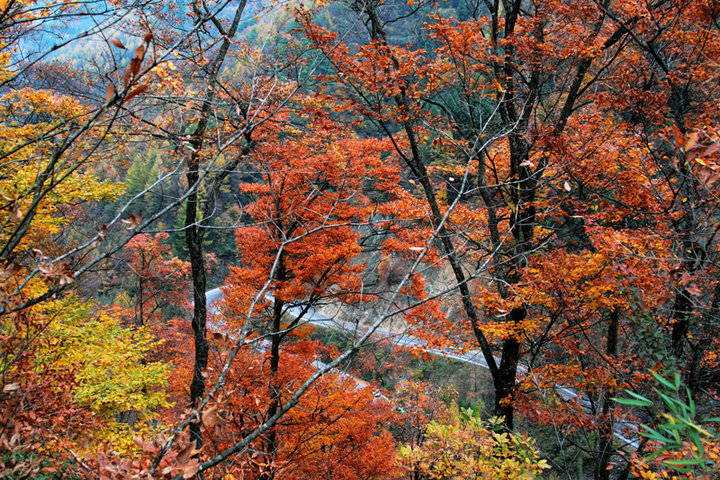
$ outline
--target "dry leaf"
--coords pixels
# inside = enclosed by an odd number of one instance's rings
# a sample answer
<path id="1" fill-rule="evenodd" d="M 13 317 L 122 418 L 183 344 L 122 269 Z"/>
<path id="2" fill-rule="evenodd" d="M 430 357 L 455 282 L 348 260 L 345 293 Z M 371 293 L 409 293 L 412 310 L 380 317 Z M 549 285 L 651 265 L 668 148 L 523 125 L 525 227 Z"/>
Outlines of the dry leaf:
<path id="1" fill-rule="evenodd" d="M 200 469 L 200 464 L 194 464 L 196 465 L 191 465 L 185 468 L 183 475 L 183 479 L 187 479 L 191 478 L 197 474 Z"/>
<path id="2" fill-rule="evenodd" d="M 20 388 L 20 384 L 18 383 L 12 383 L 10 384 L 6 384 L 3 388 L 3 392 L 6 393 L 19 390 Z"/>
<path id="3" fill-rule="evenodd" d="M 219 417 L 217 413 L 217 405 L 209 408 L 202 413 L 202 422 L 205 427 L 209 428 L 216 424 L 219 420 Z"/>
<path id="4" fill-rule="evenodd" d="M 105 238 L 108 232 L 108 228 L 106 224 L 103 224 L 99 233 L 98 231 L 98 236 L 101 242 L 102 241 L 105 239 Z"/>
<path id="5" fill-rule="evenodd" d="M 688 286 L 690 287 L 686 287 L 686 291 L 692 295 L 696 296 L 700 296 L 703 294 L 697 286 Z"/>
<path id="6" fill-rule="evenodd" d="M 124 71 L 124 72 L 121 78 L 124 86 L 126 89 L 129 84 L 132 74 L 130 66 Z"/>
<path id="7" fill-rule="evenodd" d="M 126 102 L 139 95 L 147 91 L 149 88 L 148 84 L 142 84 L 135 89 L 130 92 L 125 99 L 124 102 Z"/>
<path id="8" fill-rule="evenodd" d="M 572 189 L 570 185 L 567 181 L 565 181 L 563 186 L 566 191 L 570 192 Z"/>
<path id="9" fill-rule="evenodd" d="M 116 94 L 116 89 L 113 83 L 111 82 L 109 86 L 107 87 L 105 95 L 105 104 L 108 104 Z"/>
<path id="10" fill-rule="evenodd" d="M 184 465 L 188 460 L 195 449 L 196 443 L 197 442 L 193 441 L 188 443 L 183 450 L 179 452 L 178 456 L 176 458 L 176 462 L 180 465 Z"/>
<path id="11" fill-rule="evenodd" d="M 129 67 L 129 69 L 133 78 L 137 76 L 140 70 L 141 64 L 141 59 L 140 59 L 136 57 L 131 60 Z"/>
<path id="12" fill-rule="evenodd" d="M 135 57 L 140 63 L 144 59 L 145 51 L 145 46 L 142 44 L 135 49 Z"/>
<path id="13" fill-rule="evenodd" d="M 122 49 L 126 49 L 126 48 L 122 42 L 121 40 L 114 36 L 109 38 L 109 42 L 116 47 Z"/>
<path id="14" fill-rule="evenodd" d="M 122 219 L 120 220 L 124 223 L 129 225 L 126 227 L 128 230 L 132 230 L 137 228 L 139 224 L 143 221 L 143 215 L 141 211 L 138 216 L 132 213 L 129 216 L 128 220 Z"/>

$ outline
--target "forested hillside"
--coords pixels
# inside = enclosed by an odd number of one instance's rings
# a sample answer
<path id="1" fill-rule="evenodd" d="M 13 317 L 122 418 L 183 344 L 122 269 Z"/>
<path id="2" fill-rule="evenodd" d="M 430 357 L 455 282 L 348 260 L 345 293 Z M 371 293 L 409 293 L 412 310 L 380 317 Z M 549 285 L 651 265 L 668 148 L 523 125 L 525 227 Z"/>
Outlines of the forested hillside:
<path id="1" fill-rule="evenodd" d="M 720 5 L 717 0 L 423 0 L 261 1 L 0 0 L 0 479 L 299 479 L 368 480 L 720 478 Z"/>

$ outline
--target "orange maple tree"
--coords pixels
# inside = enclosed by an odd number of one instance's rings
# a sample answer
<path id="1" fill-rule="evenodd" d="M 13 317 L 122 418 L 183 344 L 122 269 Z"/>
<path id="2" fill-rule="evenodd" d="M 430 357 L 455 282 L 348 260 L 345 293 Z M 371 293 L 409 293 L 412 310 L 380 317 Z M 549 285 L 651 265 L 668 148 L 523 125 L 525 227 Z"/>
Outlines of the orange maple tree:
<path id="1" fill-rule="evenodd" d="M 240 185 L 241 191 L 254 199 L 244 210 L 254 222 L 235 231 L 241 266 L 233 267 L 224 292 L 222 329 L 231 335 L 248 330 L 247 322 L 237 323 L 236 319 L 245 319 L 251 305 L 258 301 L 257 335 L 267 339 L 267 372 L 259 378 L 267 378 L 267 383 L 257 386 L 261 391 L 248 392 L 264 400 L 255 400 L 265 418 L 274 416 L 283 401 L 283 391 L 292 391 L 290 377 L 301 379 L 309 375 L 294 371 L 303 360 L 310 369 L 319 356 L 318 343 L 295 341 L 294 329 L 305 324 L 316 308 L 329 302 L 354 303 L 359 301 L 365 266 L 354 261 L 361 251 L 360 236 L 356 228 L 374 215 L 375 203 L 367 194 L 369 181 L 375 191 L 391 195 L 396 186 L 397 169 L 380 158 L 387 146 L 378 140 L 358 140 L 350 129 L 333 120 L 323 111 L 314 106 L 316 100 L 309 97 L 299 101 L 303 110 L 297 127 L 290 125 L 275 132 L 256 146 L 251 155 L 255 181 Z M 315 455 L 342 455 L 344 441 L 321 447 L 318 453 L 302 453 L 309 447 L 296 443 L 310 433 L 284 428 L 284 424 L 294 425 L 298 413 L 291 413 L 263 436 L 264 459 L 257 459 L 268 467 L 259 477 L 269 478 L 283 470 L 303 472 L 313 464 L 323 464 Z M 327 401 L 327 421 L 337 425 L 363 423 L 362 412 L 347 413 L 348 419 L 342 417 L 343 407 L 334 405 L 339 400 L 332 395 L 324 399 L 315 390 L 300 402 L 305 406 L 320 402 L 310 411 L 320 412 Z M 373 399 L 370 392 L 358 392 L 354 400 L 360 403 Z M 310 459 L 286 466 L 292 457 L 310 455 Z M 326 430 L 322 420 L 318 425 L 307 424 L 302 428 Z M 387 462 L 387 442 L 382 457 Z M 344 379 L 345 386 L 354 382 Z M 293 353 L 299 344 L 303 349 Z M 373 427 L 364 434 L 372 435 Z M 339 407 L 338 413 L 329 413 Z"/>

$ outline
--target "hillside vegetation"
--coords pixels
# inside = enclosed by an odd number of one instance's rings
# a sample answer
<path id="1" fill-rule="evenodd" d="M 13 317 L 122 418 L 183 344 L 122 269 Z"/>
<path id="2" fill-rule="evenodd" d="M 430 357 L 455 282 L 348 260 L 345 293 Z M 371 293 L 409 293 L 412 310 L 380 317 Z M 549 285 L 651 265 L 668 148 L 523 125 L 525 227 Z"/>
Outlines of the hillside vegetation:
<path id="1" fill-rule="evenodd" d="M 428 479 L 716 479 L 720 466 L 720 123 L 720 4 L 715 0 L 356 0 L 305 2 L 0 0 L 0 477 L 15 479 Z"/>

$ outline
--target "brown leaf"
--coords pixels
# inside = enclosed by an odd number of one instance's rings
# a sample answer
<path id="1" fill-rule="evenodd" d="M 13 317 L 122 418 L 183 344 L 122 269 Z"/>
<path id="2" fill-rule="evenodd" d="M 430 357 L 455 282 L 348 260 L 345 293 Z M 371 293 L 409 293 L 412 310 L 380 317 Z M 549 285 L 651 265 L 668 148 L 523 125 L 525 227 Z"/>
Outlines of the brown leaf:
<path id="1" fill-rule="evenodd" d="M 116 89 L 115 84 L 111 82 L 109 86 L 107 87 L 105 95 L 105 104 L 108 104 L 116 94 Z"/>
<path id="2" fill-rule="evenodd" d="M 132 62 L 131 63 L 131 64 L 124 72 L 121 78 L 124 87 L 127 88 L 128 85 L 132 76 L 133 75 L 131 70 Z"/>
<path id="3" fill-rule="evenodd" d="M 116 47 L 122 49 L 126 49 L 126 48 L 122 42 L 121 40 L 114 36 L 109 38 L 109 42 Z"/>
<path id="4" fill-rule="evenodd" d="M 4 268 L 4 273 L 10 275 L 15 275 L 19 273 L 22 269 L 21 265 L 18 262 L 14 262 Z"/>
<path id="5" fill-rule="evenodd" d="M 145 34 L 144 38 L 144 42 L 147 44 L 149 44 L 153 38 L 153 33 L 149 31 Z"/>
<path id="6" fill-rule="evenodd" d="M 102 241 L 105 239 L 105 238 L 108 232 L 108 228 L 106 224 L 103 224 L 99 233 L 98 231 L 98 236 L 101 242 Z"/>
<path id="7" fill-rule="evenodd" d="M 687 149 L 686 149 L 685 153 L 687 161 L 691 161 L 700 156 L 701 156 L 701 154 L 705 149 L 706 148 L 702 145 L 697 145 L 697 144 L 692 147 Z"/>
<path id="8" fill-rule="evenodd" d="M 692 276 L 689 272 L 683 272 L 680 282 L 683 286 L 686 286 L 691 282 L 693 277 Z"/>
<path id="9" fill-rule="evenodd" d="M 188 443 L 178 455 L 176 459 L 177 464 L 184 465 L 188 460 L 194 449 L 195 451 L 196 441 L 191 441 L 193 442 Z"/>
<path id="10" fill-rule="evenodd" d="M 72 271 L 68 263 L 64 263 L 61 268 L 59 273 L 60 281 L 60 285 L 71 284 L 74 280 L 74 276 Z"/>
<path id="11" fill-rule="evenodd" d="M 129 230 L 131 230 L 135 229 L 142 220 L 142 214 L 140 214 L 140 219 L 134 215 L 136 214 L 131 213 L 128 220 L 122 219 L 121 221 L 126 224 L 128 224 L 128 227 L 125 227 Z"/>
<path id="12" fill-rule="evenodd" d="M 149 88 L 148 84 L 142 84 L 130 92 L 125 99 L 124 102 L 126 102 L 139 95 L 147 91 Z"/>
<path id="13" fill-rule="evenodd" d="M 720 152 L 720 142 L 716 143 L 713 143 L 703 151 L 702 156 L 710 156 L 715 154 L 716 153 Z"/>
<path id="14" fill-rule="evenodd" d="M 135 58 L 141 63 L 144 58 L 146 49 L 145 48 L 144 44 L 140 44 L 135 50 Z"/>
<path id="15" fill-rule="evenodd" d="M 6 393 L 19 390 L 20 388 L 20 384 L 18 383 L 12 383 L 10 384 L 6 384 L 3 388 L 3 392 Z"/>
<path id="16" fill-rule="evenodd" d="M 205 427 L 209 428 L 216 424 L 219 420 L 219 417 L 217 413 L 217 405 L 209 408 L 202 413 L 202 422 Z"/>
<path id="17" fill-rule="evenodd" d="M 197 474 L 200 469 L 200 464 L 198 463 L 199 464 L 191 465 L 186 467 L 183 473 L 183 479 L 187 479 L 191 478 Z"/>
<path id="18" fill-rule="evenodd" d="M 700 296 L 703 294 L 697 286 L 688 286 L 690 287 L 686 287 L 687 292 L 695 296 Z"/>
<path id="19" fill-rule="evenodd" d="M 129 69 L 133 78 L 136 77 L 140 70 L 141 64 L 141 60 L 136 57 L 131 60 L 129 67 Z"/>

